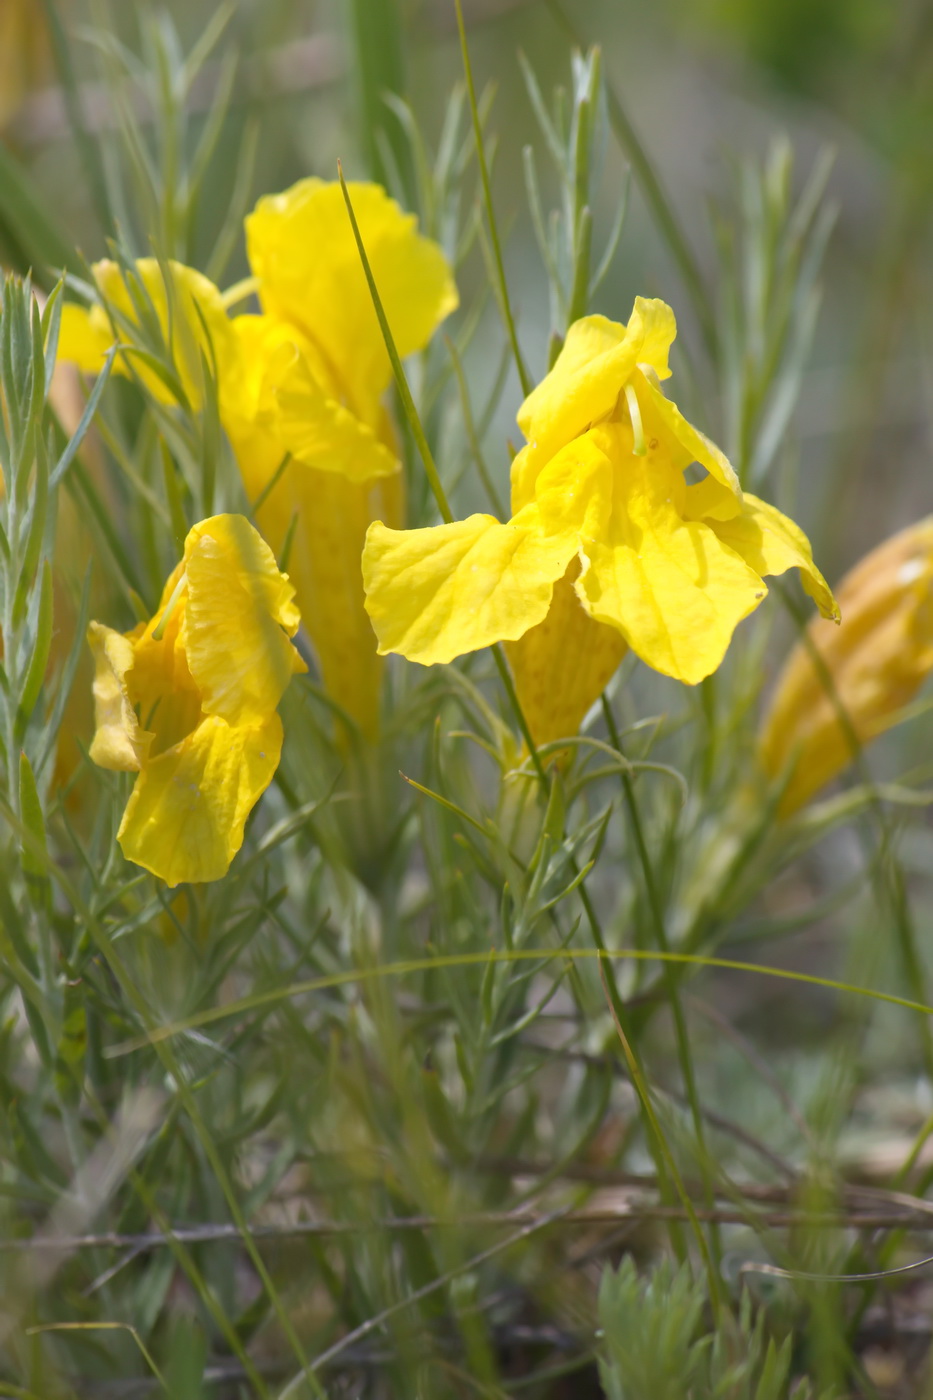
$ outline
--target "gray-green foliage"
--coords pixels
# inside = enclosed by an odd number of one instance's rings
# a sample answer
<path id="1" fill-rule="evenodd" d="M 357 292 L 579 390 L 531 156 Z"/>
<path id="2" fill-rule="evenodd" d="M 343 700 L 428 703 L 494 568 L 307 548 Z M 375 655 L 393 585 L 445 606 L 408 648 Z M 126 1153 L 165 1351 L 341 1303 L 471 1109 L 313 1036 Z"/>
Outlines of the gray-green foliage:
<path id="1" fill-rule="evenodd" d="M 779 1343 L 767 1336 L 763 1313 L 754 1318 L 748 1293 L 743 1295 L 738 1315 L 724 1314 L 710 1330 L 706 1289 L 686 1265 L 678 1267 L 668 1258 L 640 1273 L 630 1255 L 616 1270 L 607 1265 L 599 1287 L 598 1310 L 601 1341 L 600 1378 L 608 1400 L 788 1400 L 810 1400 L 814 1393 L 808 1382 L 792 1384 L 792 1341 L 788 1338 Z M 827 1391 L 821 1400 L 832 1400 Z"/>

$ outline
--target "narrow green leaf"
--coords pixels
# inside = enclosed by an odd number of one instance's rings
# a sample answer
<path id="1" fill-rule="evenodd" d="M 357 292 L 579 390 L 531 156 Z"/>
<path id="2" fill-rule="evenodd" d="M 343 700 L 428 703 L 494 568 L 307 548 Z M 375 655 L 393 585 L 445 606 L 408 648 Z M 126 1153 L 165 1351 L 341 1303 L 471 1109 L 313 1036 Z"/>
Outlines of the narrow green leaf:
<path id="1" fill-rule="evenodd" d="M 44 680 L 51 644 L 53 620 L 53 597 L 51 562 L 46 559 L 43 564 L 40 588 L 40 595 L 35 640 L 18 707 L 16 727 L 16 738 L 20 743 L 37 702 Z"/>
<path id="2" fill-rule="evenodd" d="M 477 102 L 462 10 L 461 0 L 455 0 L 458 29 L 477 154 L 495 269 L 499 301 L 523 393 L 527 397 L 534 385 L 525 365 L 520 349 L 505 276 L 504 263 L 492 198 L 488 166 L 483 139 L 482 126 Z"/>
<path id="3" fill-rule="evenodd" d="M 49 496 L 48 457 L 45 442 L 36 434 L 35 475 L 27 537 L 19 576 L 17 580 L 12 613 L 13 625 L 18 627 L 24 617 L 39 565 L 46 528 Z"/>
<path id="4" fill-rule="evenodd" d="M 188 532 L 188 527 L 182 497 L 179 474 L 164 438 L 159 437 L 159 447 L 162 464 L 166 499 L 168 504 L 173 542 L 179 555 L 183 552 L 184 542 Z"/>
<path id="5" fill-rule="evenodd" d="M 78 608 L 74 636 L 67 658 L 59 676 L 54 702 L 42 736 L 42 746 L 35 764 L 35 772 L 39 777 L 55 752 L 66 704 L 71 692 L 79 661 L 85 645 L 85 638 L 89 618 L 90 600 L 91 565 L 88 564 L 84 578 L 80 602 Z"/>
<path id="6" fill-rule="evenodd" d="M 115 344 L 106 354 L 105 359 L 76 428 L 51 474 L 49 485 L 53 490 L 60 484 L 71 464 L 93 419 L 110 374 L 114 358 L 119 347 Z"/>
<path id="7" fill-rule="evenodd" d="M 411 149 L 402 122 L 385 101 L 387 94 L 403 99 L 406 93 L 403 24 L 398 0 L 349 0 L 346 9 L 355 59 L 353 70 L 355 74 L 359 133 L 369 169 L 374 179 L 385 185 L 389 185 L 387 168 L 379 137 L 383 136 L 402 185 L 401 193 L 410 208 L 415 203 L 416 185 Z"/>
<path id="8" fill-rule="evenodd" d="M 31 901 L 37 909 L 47 910 L 50 906 L 49 866 L 44 818 L 34 774 L 26 753 L 21 750 L 19 770 L 19 794 L 22 829 L 21 836 L 22 865 Z"/>
<path id="9" fill-rule="evenodd" d="M 352 228 L 377 317 L 393 370 L 399 394 L 408 424 L 418 447 L 439 510 L 445 523 L 452 523 L 453 516 L 419 417 L 377 288 L 344 177 L 341 165 L 338 161 L 338 175 Z"/>

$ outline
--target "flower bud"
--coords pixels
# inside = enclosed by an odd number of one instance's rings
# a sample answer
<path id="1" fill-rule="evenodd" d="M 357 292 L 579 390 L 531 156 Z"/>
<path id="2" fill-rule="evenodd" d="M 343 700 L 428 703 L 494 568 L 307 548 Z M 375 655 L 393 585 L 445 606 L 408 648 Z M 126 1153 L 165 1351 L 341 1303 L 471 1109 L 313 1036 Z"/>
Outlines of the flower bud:
<path id="1" fill-rule="evenodd" d="M 933 517 L 928 517 L 879 544 L 852 569 L 836 591 L 842 619 L 838 628 L 818 618 L 809 623 L 806 636 L 823 664 L 816 662 L 804 640 L 797 644 L 782 671 L 760 733 L 759 752 L 763 769 L 771 779 L 789 776 L 779 809 L 780 816 L 790 816 L 853 760 L 853 736 L 863 746 L 899 721 L 904 706 L 911 700 L 933 666 Z M 850 725 L 840 723 L 839 706 L 845 709 Z"/>

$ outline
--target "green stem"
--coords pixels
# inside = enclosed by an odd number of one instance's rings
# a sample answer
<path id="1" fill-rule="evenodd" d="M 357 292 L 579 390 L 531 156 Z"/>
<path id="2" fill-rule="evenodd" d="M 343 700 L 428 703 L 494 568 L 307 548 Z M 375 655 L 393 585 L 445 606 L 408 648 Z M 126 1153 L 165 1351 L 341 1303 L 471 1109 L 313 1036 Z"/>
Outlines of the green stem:
<path id="1" fill-rule="evenodd" d="M 362 238 L 342 169 L 342 164 L 338 160 L 338 177 L 358 250 L 405 414 L 419 450 L 431 488 L 443 520 L 448 524 L 453 522 L 453 515 L 421 423 L 380 297 Z"/>
<path id="2" fill-rule="evenodd" d="M 718 1315 L 722 1305 L 719 1275 L 694 1207 L 685 1187 L 652 1105 L 646 1079 L 613 1005 L 609 981 L 605 976 L 606 959 L 601 957 L 599 961 L 600 974 L 610 1002 L 613 1018 L 632 1080 L 641 1104 L 659 1158 L 665 1162 L 692 1227 L 706 1268 L 711 1305 L 715 1319 Z"/>
<path id="3" fill-rule="evenodd" d="M 420 452 L 429 482 L 440 512 L 446 523 L 452 523 L 453 516 L 433 459 L 382 304 L 352 205 L 341 166 L 338 161 L 338 175 L 358 250 L 407 420 Z M 494 661 L 527 748 L 545 799 L 549 791 L 549 781 L 521 705 L 501 644 L 495 643 L 491 648 Z M 601 957 L 601 968 L 604 963 L 610 968 L 609 976 L 604 978 L 617 1022 L 621 1025 L 625 1018 L 625 1008 L 619 995 L 611 962 L 606 957 L 607 951 L 597 915 L 584 884 L 581 880 L 578 886 L 581 902 L 589 924 L 594 944 Z M 663 1158 L 655 1157 L 660 1179 L 665 1177 Z M 575 875 L 580 872 L 573 859 L 570 866 Z M 654 1136 L 650 1130 L 648 1136 L 649 1144 L 653 1144 Z"/>
<path id="4" fill-rule="evenodd" d="M 462 10 L 461 0 L 455 0 L 456 14 L 479 168 L 495 267 L 499 304 L 505 324 L 523 393 L 526 398 L 534 387 L 521 355 L 515 323 L 508 295 L 502 251 L 494 211 L 487 163 Z"/>
<path id="5" fill-rule="evenodd" d="M 675 970 L 672 962 L 665 960 L 662 964 L 664 983 L 674 1021 L 680 1067 L 699 1151 L 699 1162 L 707 1206 L 713 1205 L 713 1185 L 710 1176 L 702 1113 L 690 1049 L 688 1033 Z M 666 956 L 671 952 L 664 915 L 637 801 L 631 773 L 623 767 L 621 778 L 626 809 L 637 852 L 657 945 Z M 621 757 L 625 758 L 611 706 L 603 693 L 602 708 L 611 743 Z M 711 1228 L 712 1249 L 718 1263 L 719 1251 L 718 1231 L 714 1224 Z"/>
<path id="6" fill-rule="evenodd" d="M 699 269 L 672 207 L 620 99 L 607 79 L 605 85 L 610 125 L 629 161 L 648 205 L 667 242 L 693 303 L 707 349 L 715 357 L 718 339 L 714 319 Z M 585 50 L 586 45 L 580 31 L 559 0 L 546 0 L 558 23 L 576 47 Z"/>

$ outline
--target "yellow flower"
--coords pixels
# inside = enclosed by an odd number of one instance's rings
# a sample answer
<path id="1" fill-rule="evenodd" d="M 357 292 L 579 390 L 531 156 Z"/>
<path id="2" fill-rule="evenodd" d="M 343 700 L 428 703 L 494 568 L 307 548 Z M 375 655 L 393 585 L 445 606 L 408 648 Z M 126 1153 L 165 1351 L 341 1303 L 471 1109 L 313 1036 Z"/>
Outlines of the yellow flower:
<path id="1" fill-rule="evenodd" d="M 393 430 L 383 399 L 392 374 L 339 185 L 308 178 L 281 194 L 263 198 L 246 221 L 247 249 L 263 314 L 228 318 L 221 293 L 207 278 L 171 261 L 167 293 L 161 264 L 150 258 L 136 263 L 137 306 L 115 263 L 104 261 L 93 268 L 103 305 L 64 308 L 60 355 L 95 373 L 115 340 L 137 342 L 142 308 L 155 317 L 188 402 L 196 409 L 204 402 L 203 361 L 217 368 L 221 420 L 236 455 L 249 500 L 261 500 L 256 520 L 277 555 L 294 530 L 289 561 L 301 611 L 315 648 L 326 690 L 370 738 L 378 731 L 381 667 L 364 604 L 359 562 L 367 527 L 377 516 L 400 525 L 404 515 L 403 479 Z M 439 322 L 457 306 L 457 292 L 443 253 L 378 185 L 350 184 L 355 211 L 398 348 L 404 356 L 424 347 Z M 160 402 L 176 398 L 153 368 L 132 351 L 126 358 Z M 122 351 L 114 368 L 128 373 Z M 276 478 L 287 453 L 289 464 Z"/>
<path id="2" fill-rule="evenodd" d="M 179 262 L 169 261 L 164 266 L 169 275 L 167 287 L 162 265 L 153 257 L 137 260 L 127 283 L 118 264 L 105 258 L 91 267 L 102 301 L 86 308 L 71 304 L 63 305 L 58 353 L 59 360 L 70 360 L 86 373 L 99 373 L 108 350 L 116 343 L 140 343 L 139 328 L 145 327 L 154 346 L 142 339 L 143 348 L 166 349 L 178 377 L 178 384 L 193 409 L 204 404 L 204 363 L 227 367 L 236 351 L 233 334 L 219 290 L 206 277 Z M 115 373 L 136 374 L 160 403 L 175 403 L 177 396 L 162 378 L 137 352 L 121 352 L 114 364 Z"/>
<path id="3" fill-rule="evenodd" d="M 488 516 L 402 533 L 377 522 L 368 531 L 363 563 L 366 603 L 383 654 L 395 651 L 424 664 L 444 662 L 497 641 L 517 642 L 549 620 L 548 665 L 559 674 L 562 638 L 550 624 L 554 598 L 567 613 L 565 574 L 588 621 L 609 628 L 651 667 L 684 682 L 694 684 L 719 667 L 735 628 L 767 596 L 763 576 L 796 567 L 825 616 L 837 617 L 836 602 L 814 564 L 807 539 L 793 522 L 764 502 L 742 492 L 729 462 L 663 395 L 658 382 L 669 375 L 668 352 L 676 330 L 673 313 L 663 302 L 638 298 L 627 327 L 594 315 L 574 324 L 553 370 L 525 401 L 518 417 L 529 444 L 516 456 L 512 471 L 512 518 L 503 524 Z M 688 485 L 683 472 L 695 462 L 707 473 L 701 481 Z M 577 695 L 574 709 L 582 714 L 600 691 Z M 526 658 L 513 648 L 520 688 Z M 590 685 L 605 684 L 604 671 L 596 666 Z M 571 611 L 573 633 L 578 640 L 582 623 Z M 535 739 L 551 721 L 544 715 Z M 612 658 L 599 639 L 607 667 Z"/>
<path id="4" fill-rule="evenodd" d="M 307 669 L 290 641 L 300 622 L 290 579 L 279 571 L 268 545 L 242 515 L 217 515 L 196 525 L 186 537 L 183 559 L 169 577 L 154 618 L 125 635 L 93 621 L 88 632 L 96 669 L 94 685 L 96 732 L 89 754 L 102 767 L 139 774 L 117 833 L 124 855 L 170 884 L 221 879 L 241 845 L 246 818 L 275 773 L 281 752 L 282 726 L 276 708 L 292 675 Z"/>
<path id="5" fill-rule="evenodd" d="M 933 667 L 933 517 L 929 517 L 887 539 L 868 554 L 845 576 L 837 591 L 844 622 L 837 630 L 814 620 L 808 630 L 809 642 L 818 654 L 858 741 L 865 745 L 894 724 Z M 768 777 L 787 779 L 779 811 L 783 817 L 792 814 L 853 760 L 851 743 L 824 677 L 803 642 L 795 647 L 783 669 L 760 734 L 759 748 L 762 765 Z"/>
<path id="6" fill-rule="evenodd" d="M 256 515 L 273 548 L 279 551 L 294 518 L 297 524 L 289 563 L 304 618 L 314 644 L 326 689 L 371 739 L 378 730 L 381 666 L 365 611 L 359 561 L 368 525 L 378 516 L 400 525 L 404 516 L 403 483 L 394 435 L 383 401 L 391 370 L 339 186 L 308 178 L 281 194 L 263 198 L 246 221 L 247 251 L 265 316 L 235 320 L 242 338 L 244 375 L 263 375 L 250 401 L 251 425 L 224 419 L 252 498 L 267 485 L 287 450 L 293 459 Z M 457 307 L 457 291 L 440 247 L 417 233 L 416 224 L 377 184 L 350 184 L 351 199 L 397 347 L 404 357 L 424 347 L 439 322 Z M 255 346 L 279 340 L 277 361 Z M 257 431 L 265 437 L 265 450 L 257 450 Z M 290 359 L 282 343 L 291 342 Z"/>

